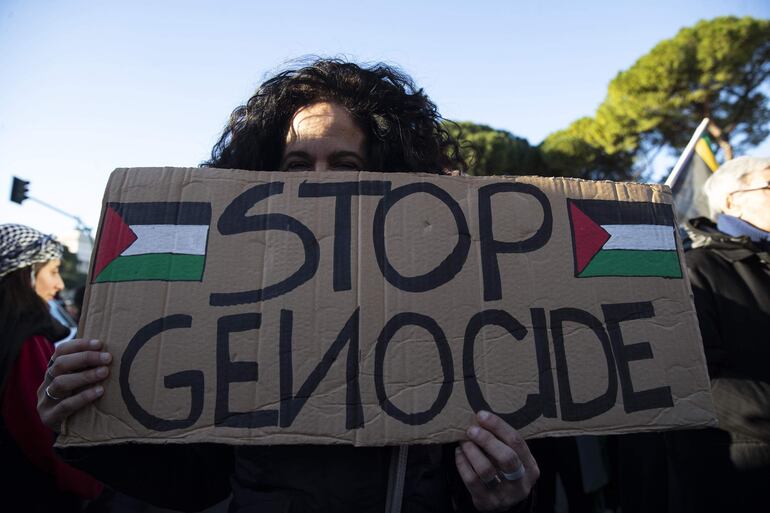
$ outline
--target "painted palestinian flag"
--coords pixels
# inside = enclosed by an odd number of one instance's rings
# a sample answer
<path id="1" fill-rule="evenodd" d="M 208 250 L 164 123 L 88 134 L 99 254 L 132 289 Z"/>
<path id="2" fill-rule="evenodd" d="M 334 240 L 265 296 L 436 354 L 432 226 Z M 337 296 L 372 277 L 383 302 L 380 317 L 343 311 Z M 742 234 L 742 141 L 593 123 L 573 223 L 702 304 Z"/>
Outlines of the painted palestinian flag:
<path id="1" fill-rule="evenodd" d="M 209 225 L 211 220 L 211 203 L 195 202 L 143 202 L 139 203 L 108 203 L 101 225 L 101 233 L 92 274 L 92 283 L 154 280 L 159 281 L 201 281 L 204 272 Z"/>
<path id="2" fill-rule="evenodd" d="M 567 199 L 572 236 L 575 276 L 581 278 L 607 276 L 683 278 L 676 245 L 674 215 L 671 205 L 651 202 L 624 202 L 608 200 L 585 200 Z"/>

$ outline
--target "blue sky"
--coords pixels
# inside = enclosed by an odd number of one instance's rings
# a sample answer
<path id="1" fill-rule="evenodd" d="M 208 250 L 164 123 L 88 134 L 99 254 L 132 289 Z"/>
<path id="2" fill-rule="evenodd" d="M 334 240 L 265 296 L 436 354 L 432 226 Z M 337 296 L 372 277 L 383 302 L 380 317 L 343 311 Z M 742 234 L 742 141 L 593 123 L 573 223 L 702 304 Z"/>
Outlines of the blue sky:
<path id="1" fill-rule="evenodd" d="M 110 1 L 0 0 L 0 222 L 21 222 L 55 234 L 71 229 L 73 222 L 29 201 L 21 206 L 8 201 L 12 174 L 30 180 L 30 194 L 81 217 L 89 226 L 97 227 L 102 192 L 111 169 L 132 166 L 194 166 L 206 158 L 233 108 L 246 100 L 262 80 L 290 59 L 309 54 L 345 56 L 361 61 L 383 61 L 399 65 L 424 87 L 446 118 L 487 124 L 527 138 L 532 145 L 581 116 L 591 115 L 604 97 L 608 82 L 661 40 L 672 36 L 681 28 L 721 14 L 770 18 L 770 2 L 763 0 L 520 2 L 415 1 L 366 2 Z M 750 153 L 770 156 L 770 140 Z"/>

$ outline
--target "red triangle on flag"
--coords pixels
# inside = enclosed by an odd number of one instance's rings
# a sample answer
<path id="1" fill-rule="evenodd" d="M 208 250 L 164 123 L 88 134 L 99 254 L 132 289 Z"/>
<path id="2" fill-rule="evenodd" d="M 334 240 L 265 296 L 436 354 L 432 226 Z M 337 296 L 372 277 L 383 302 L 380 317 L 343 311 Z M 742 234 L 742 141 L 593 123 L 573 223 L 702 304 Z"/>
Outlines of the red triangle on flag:
<path id="1" fill-rule="evenodd" d="M 132 244 L 138 237 L 111 206 L 107 206 L 104 219 L 102 223 L 100 239 L 95 260 L 92 279 L 96 278 L 106 266 L 116 258 Z"/>
<path id="2" fill-rule="evenodd" d="M 570 202 L 570 214 L 572 226 L 576 267 L 577 274 L 582 272 L 596 254 L 600 251 L 603 246 L 610 238 L 610 234 L 603 228 L 578 208 L 574 203 Z"/>

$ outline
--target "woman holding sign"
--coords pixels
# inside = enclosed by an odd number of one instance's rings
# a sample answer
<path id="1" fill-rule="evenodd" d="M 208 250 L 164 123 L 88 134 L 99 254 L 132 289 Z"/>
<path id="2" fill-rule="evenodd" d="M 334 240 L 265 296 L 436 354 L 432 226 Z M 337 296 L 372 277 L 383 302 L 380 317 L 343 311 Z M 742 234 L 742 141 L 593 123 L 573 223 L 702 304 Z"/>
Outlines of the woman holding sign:
<path id="1" fill-rule="evenodd" d="M 514 429 L 491 412 L 479 412 L 475 423 L 467 429 L 468 439 L 455 446 L 412 446 L 408 449 L 340 446 L 238 446 L 232 452 L 224 446 L 111 446 L 90 450 L 65 450 L 65 455 L 113 486 L 152 502 L 172 507 L 195 509 L 225 498 L 232 487 L 231 511 L 472 511 L 506 511 L 531 506 L 530 492 L 540 473 L 526 443 Z M 302 68 L 285 71 L 266 81 L 244 106 L 237 107 L 205 166 L 256 170 L 311 171 L 449 172 L 466 169 L 458 142 L 448 134 L 434 104 L 405 75 L 383 64 L 365 68 L 344 61 L 320 59 Z M 99 369 L 104 369 L 97 341 L 75 340 L 58 348 L 51 378 L 41 387 L 39 411 L 45 422 L 55 430 L 64 418 L 101 396 Z M 45 389 L 53 390 L 58 400 L 44 394 Z M 139 464 L 144 481 L 134 477 Z M 222 468 L 212 480 L 211 468 Z M 168 460 L 171 470 L 157 467 Z"/>

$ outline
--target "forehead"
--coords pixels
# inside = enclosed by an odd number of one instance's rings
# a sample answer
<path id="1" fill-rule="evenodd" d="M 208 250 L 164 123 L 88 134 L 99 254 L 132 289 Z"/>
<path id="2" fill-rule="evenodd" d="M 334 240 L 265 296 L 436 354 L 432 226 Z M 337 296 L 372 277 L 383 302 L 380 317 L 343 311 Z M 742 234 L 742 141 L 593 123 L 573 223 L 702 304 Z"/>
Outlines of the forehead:
<path id="1" fill-rule="evenodd" d="M 320 102 L 299 109 L 293 116 L 286 138 L 287 145 L 296 145 L 300 143 L 322 140 L 332 140 L 340 144 L 351 145 L 356 147 L 363 143 L 363 134 L 348 111 L 340 105 L 328 102 Z"/>
<path id="2" fill-rule="evenodd" d="M 746 182 L 750 182 L 765 181 L 770 180 L 770 166 L 769 166 L 761 170 L 755 171 L 745 176 L 744 179 Z"/>

